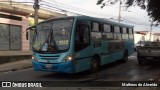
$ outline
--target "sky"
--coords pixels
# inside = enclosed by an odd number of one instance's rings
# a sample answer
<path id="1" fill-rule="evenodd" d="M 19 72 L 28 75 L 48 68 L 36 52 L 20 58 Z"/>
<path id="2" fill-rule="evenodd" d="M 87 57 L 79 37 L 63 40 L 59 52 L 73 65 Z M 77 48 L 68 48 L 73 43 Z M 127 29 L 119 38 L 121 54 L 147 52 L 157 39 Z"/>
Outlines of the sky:
<path id="1" fill-rule="evenodd" d="M 59 9 L 66 10 L 72 12 L 72 13 L 70 13 L 66 12 L 64 13 L 70 15 L 74 15 L 73 13 L 77 13 L 80 14 L 95 17 L 101 18 L 105 18 L 110 20 L 113 21 L 118 22 L 119 4 L 118 2 L 117 4 L 110 6 L 105 6 L 102 10 L 101 7 L 98 5 L 96 5 L 97 1 L 98 0 L 41 0 L 40 5 L 41 9 L 42 8 L 44 7 L 48 7 L 48 6 L 41 5 L 42 3 L 51 6 L 53 6 L 48 8 L 52 8 L 53 11 L 53 7 L 61 8 Z M 151 24 L 149 16 L 147 16 L 147 12 L 146 11 L 141 9 L 141 8 L 137 6 L 132 6 L 134 7 L 131 7 L 126 10 L 126 8 L 124 7 L 122 7 L 121 12 L 121 23 L 128 24 L 134 26 L 134 30 L 137 31 L 141 31 L 150 30 L 150 24 Z M 160 32 L 160 26 L 156 27 L 153 27 L 153 32 Z M 16 1 L 20 1 L 24 2 L 24 0 L 13 0 Z M 26 0 L 29 1 L 34 2 L 34 0 Z M 50 3 L 45 3 L 42 1 L 48 2 Z M 56 10 L 56 9 L 54 10 L 58 12 L 60 12 Z M 124 6 L 123 4 L 122 6 Z"/>

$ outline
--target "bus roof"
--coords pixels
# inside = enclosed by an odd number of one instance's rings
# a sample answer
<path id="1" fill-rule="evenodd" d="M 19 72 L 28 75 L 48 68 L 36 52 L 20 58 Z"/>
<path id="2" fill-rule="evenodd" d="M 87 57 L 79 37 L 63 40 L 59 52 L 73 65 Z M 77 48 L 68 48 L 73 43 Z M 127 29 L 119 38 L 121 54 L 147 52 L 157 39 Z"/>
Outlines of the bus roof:
<path id="1" fill-rule="evenodd" d="M 131 28 L 135 27 L 130 25 L 129 25 L 116 22 L 108 20 L 109 19 L 103 18 L 98 18 L 87 16 L 76 16 L 76 18 L 82 19 L 86 19 L 94 21 L 99 22 L 110 24 L 112 25 L 123 26 Z"/>
<path id="2" fill-rule="evenodd" d="M 122 26 L 130 28 L 133 28 L 134 26 L 129 25 L 116 22 L 108 20 L 109 19 L 101 18 L 97 18 L 88 16 L 84 16 L 83 15 L 79 16 L 72 16 L 60 17 L 51 19 L 41 22 L 41 23 L 49 21 L 58 19 L 62 19 L 65 18 L 65 19 L 69 18 L 73 18 L 82 19 L 89 20 L 97 22 L 106 23 L 112 25 Z"/>

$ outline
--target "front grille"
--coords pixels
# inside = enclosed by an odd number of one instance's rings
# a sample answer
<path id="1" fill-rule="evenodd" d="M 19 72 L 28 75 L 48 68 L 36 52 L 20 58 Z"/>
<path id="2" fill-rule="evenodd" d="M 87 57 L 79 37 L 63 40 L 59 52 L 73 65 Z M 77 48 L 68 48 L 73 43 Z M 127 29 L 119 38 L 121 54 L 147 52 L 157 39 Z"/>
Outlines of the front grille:
<path id="1" fill-rule="evenodd" d="M 38 55 L 41 57 L 59 57 L 60 55 L 51 56 L 45 55 Z"/>
<path id="2" fill-rule="evenodd" d="M 56 60 L 58 58 L 42 58 L 40 59 L 49 60 Z"/>
<path id="3" fill-rule="evenodd" d="M 46 55 L 39 55 L 41 59 L 46 60 L 56 60 L 61 56 L 59 55 L 52 56 Z"/>

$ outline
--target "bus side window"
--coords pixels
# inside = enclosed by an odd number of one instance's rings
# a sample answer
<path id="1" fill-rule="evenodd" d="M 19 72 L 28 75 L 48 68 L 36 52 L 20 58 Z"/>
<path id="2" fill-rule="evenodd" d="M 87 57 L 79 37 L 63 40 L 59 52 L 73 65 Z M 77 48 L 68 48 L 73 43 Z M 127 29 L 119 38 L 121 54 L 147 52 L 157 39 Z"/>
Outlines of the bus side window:
<path id="1" fill-rule="evenodd" d="M 88 25 L 82 24 L 78 24 L 76 29 L 75 38 L 75 47 L 76 51 L 77 51 L 81 50 L 85 48 L 89 45 L 90 41 L 89 37 L 90 39 L 90 35 L 89 31 L 90 33 L 89 26 Z"/>

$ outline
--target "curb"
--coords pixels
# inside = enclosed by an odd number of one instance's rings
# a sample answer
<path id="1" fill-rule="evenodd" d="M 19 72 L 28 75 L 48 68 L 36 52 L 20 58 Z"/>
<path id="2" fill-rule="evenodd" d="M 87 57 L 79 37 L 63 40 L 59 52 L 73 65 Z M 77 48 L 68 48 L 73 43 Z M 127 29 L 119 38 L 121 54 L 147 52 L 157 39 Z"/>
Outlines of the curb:
<path id="1" fill-rule="evenodd" d="M 11 55 L 9 56 L 0 56 L 0 64 L 3 64 L 13 62 L 22 60 L 31 59 L 32 57 L 32 55 Z"/>

